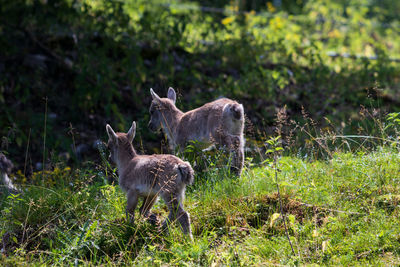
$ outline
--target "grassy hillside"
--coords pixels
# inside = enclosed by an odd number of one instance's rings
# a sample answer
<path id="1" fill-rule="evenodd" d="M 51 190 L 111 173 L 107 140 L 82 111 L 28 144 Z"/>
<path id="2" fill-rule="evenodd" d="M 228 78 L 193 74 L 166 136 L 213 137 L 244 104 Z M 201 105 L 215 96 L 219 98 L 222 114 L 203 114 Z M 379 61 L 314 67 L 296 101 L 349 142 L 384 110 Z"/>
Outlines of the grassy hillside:
<path id="1" fill-rule="evenodd" d="M 3 264 L 62 264 L 159 265 L 164 263 L 182 265 L 212 265 L 309 264 L 313 263 L 322 264 L 347 265 L 351 264 L 396 265 L 400 263 L 400 228 L 398 223 L 400 197 L 399 192 L 400 156 L 398 150 L 380 148 L 370 153 L 335 153 L 332 159 L 310 162 L 306 159 L 294 157 L 279 157 L 277 162 L 278 176 L 284 211 L 288 222 L 288 230 L 295 254 L 293 255 L 286 236 L 280 210 L 275 180 L 275 169 L 272 162 L 247 169 L 241 178 L 229 177 L 223 169 L 214 168 L 206 177 L 197 177 L 194 185 L 188 189 L 185 205 L 191 215 L 194 238 L 193 242 L 183 237 L 179 229 L 172 228 L 170 235 L 165 235 L 139 217 L 133 226 L 126 222 L 124 210 L 126 199 L 118 186 L 107 184 L 102 166 L 83 170 L 72 170 L 60 167 L 52 172 L 36 174 L 49 178 L 47 184 L 34 184 L 23 188 L 27 191 L 22 195 L 1 198 L 1 230 L 11 232 L 8 245 L 12 248 L 0 257 Z M 167 211 L 164 203 L 159 202 L 154 209 L 160 218 L 165 218 Z"/>
<path id="2" fill-rule="evenodd" d="M 9 195 L 0 189 L 0 261 L 2 265 L 213 265 L 292 265 L 296 264 L 351 265 L 400 265 L 399 189 L 400 169 L 400 35 L 399 2 L 388 0 L 298 0 L 294 1 L 228 0 L 201 1 L 179 0 L 0 0 L 0 152 L 4 153 L 16 164 L 11 177 L 23 190 L 23 194 Z M 220 152 L 203 153 L 190 145 L 183 156 L 203 170 L 197 171 L 194 185 L 187 189 L 185 205 L 191 215 L 194 241 L 187 240 L 175 227 L 166 235 L 137 216 L 135 224 L 129 224 L 125 217 L 126 198 L 118 186 L 116 171 L 106 159 L 106 152 L 101 149 L 106 136 L 105 125 L 109 122 L 117 131 L 126 131 L 134 120 L 139 123 L 134 147 L 142 154 L 166 152 L 164 137 L 148 131 L 150 87 L 163 97 L 170 85 L 178 92 L 177 106 L 186 111 L 223 96 L 237 100 L 244 105 L 246 116 L 246 168 L 241 179 L 231 175 Z M 159 202 L 154 209 L 161 221 L 168 214 L 164 203 Z"/>

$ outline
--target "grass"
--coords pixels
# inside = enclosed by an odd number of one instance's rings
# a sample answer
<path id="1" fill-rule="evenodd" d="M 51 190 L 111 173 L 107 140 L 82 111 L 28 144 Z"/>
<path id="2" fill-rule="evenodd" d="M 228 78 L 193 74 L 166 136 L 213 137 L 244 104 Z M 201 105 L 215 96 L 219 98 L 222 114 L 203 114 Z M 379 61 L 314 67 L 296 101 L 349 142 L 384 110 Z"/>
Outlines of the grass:
<path id="1" fill-rule="evenodd" d="M 0 45 L 4 54 L 0 67 L 0 101 L 4 111 L 0 113 L 1 150 L 7 152 L 17 166 L 16 183 L 23 185 L 24 194 L 8 196 L 0 191 L 0 237 L 5 243 L 5 252 L 0 254 L 0 262 L 4 265 L 266 265 L 320 264 L 327 265 L 400 265 L 399 188 L 399 63 L 391 60 L 400 58 L 399 22 L 394 1 L 357 0 L 351 1 L 293 1 L 283 6 L 300 8 L 295 12 L 269 5 L 244 7 L 249 1 L 207 1 L 204 6 L 224 8 L 221 14 L 202 10 L 192 1 L 80 1 L 11 1 L 0 10 Z M 241 178 L 233 178 L 225 168 L 220 168 L 220 159 L 197 154 L 195 146 L 185 157 L 200 166 L 206 161 L 207 172 L 196 174 L 195 184 L 187 189 L 185 205 L 191 216 L 195 242 L 190 242 L 174 227 L 167 236 L 138 217 L 134 225 L 127 223 L 125 216 L 126 197 L 115 183 L 115 174 L 104 158 L 102 164 L 82 163 L 77 152 L 79 145 L 90 144 L 105 135 L 104 125 L 111 122 L 123 130 L 134 118 L 142 127 L 140 149 L 159 153 L 160 137 L 146 131 L 151 87 L 161 94 L 170 85 L 178 90 L 178 107 L 188 111 L 220 96 L 226 96 L 240 101 L 246 108 L 248 148 L 260 147 L 273 131 L 284 139 L 285 151 L 275 165 L 268 160 L 263 162 L 264 151 L 247 159 L 247 168 Z M 276 188 L 277 173 L 290 236 L 295 250 L 294 255 L 287 240 Z M 164 219 L 168 211 L 161 201 L 153 209 Z M 357 59 L 328 56 L 331 52 L 361 56 Z M 76 167 L 72 170 L 57 161 L 64 156 Z M 184 4 L 191 4 L 198 9 L 186 9 Z M 84 156 L 98 159 L 98 154 Z M 376 61 L 364 58 L 377 56 Z"/>
<path id="2" fill-rule="evenodd" d="M 271 264 L 386 265 L 400 264 L 400 228 L 398 222 L 400 198 L 399 190 L 400 156 L 397 150 L 381 147 L 370 153 L 335 153 L 330 160 L 314 161 L 292 156 L 279 158 L 277 165 L 284 210 L 288 218 L 288 229 L 295 251 L 295 256 L 291 251 L 281 219 L 273 166 L 269 164 L 248 168 L 241 178 L 227 177 L 226 171 L 215 168 L 203 177 L 198 177 L 194 185 L 188 189 L 185 205 L 191 216 L 194 242 L 190 242 L 177 228 L 173 228 L 168 235 L 164 235 L 140 218 L 132 226 L 126 222 L 124 210 L 126 198 L 117 185 L 108 185 L 101 169 L 74 170 L 60 171 L 55 175 L 48 173 L 49 180 L 56 179 L 56 183 L 26 187 L 23 195 L 6 197 L 2 194 L 1 211 L 2 234 L 10 233 L 7 252 L 0 257 L 3 264 L 38 264 L 55 265 L 74 264 L 97 265 L 137 265 L 142 266 L 167 264 L 176 265 L 262 265 Z M 164 219 L 168 211 L 161 200 L 153 210 Z"/>

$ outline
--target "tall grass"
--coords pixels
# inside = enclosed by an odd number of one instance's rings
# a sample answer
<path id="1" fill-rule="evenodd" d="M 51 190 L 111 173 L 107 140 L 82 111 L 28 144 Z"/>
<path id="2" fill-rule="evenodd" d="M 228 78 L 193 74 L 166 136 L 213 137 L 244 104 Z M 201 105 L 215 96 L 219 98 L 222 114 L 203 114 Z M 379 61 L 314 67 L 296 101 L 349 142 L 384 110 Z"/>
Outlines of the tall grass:
<path id="1" fill-rule="evenodd" d="M 263 147 L 248 153 L 245 170 L 240 178 L 232 176 L 228 167 L 229 159 L 220 151 L 199 154 L 193 146 L 181 155 L 193 161 L 207 161 L 199 167 L 194 185 L 187 190 L 185 206 L 191 215 L 194 238 L 193 242 L 184 237 L 180 230 L 174 227 L 166 234 L 139 217 L 133 225 L 127 222 L 124 211 L 126 203 L 125 195 L 109 176 L 116 175 L 106 159 L 105 150 L 100 151 L 103 159 L 101 165 L 86 165 L 74 170 L 60 164 L 51 171 L 46 170 L 33 174 L 28 184 L 22 172 L 17 173 L 16 180 L 23 184 L 23 193 L 9 196 L 1 195 L 1 232 L 4 248 L 0 261 L 4 264 L 37 264 L 60 265 L 72 264 L 95 265 L 105 264 L 110 265 L 219 265 L 320 264 L 345 265 L 354 264 L 395 265 L 400 263 L 400 228 L 398 222 L 400 203 L 400 157 L 398 144 L 399 116 L 396 112 L 384 118 L 373 120 L 379 133 L 374 135 L 346 135 L 344 129 L 319 130 L 304 114 L 305 124 L 293 123 L 287 124 L 288 118 L 282 109 L 276 121 L 276 137 L 265 141 Z M 159 218 L 167 216 L 167 210 L 164 203 L 158 202 L 153 209 Z M 307 140 L 304 146 L 289 145 L 302 138 L 305 132 Z M 358 140 L 355 145 L 349 143 L 349 139 Z"/>
<path id="2" fill-rule="evenodd" d="M 87 264 L 137 264 L 141 265 L 166 263 L 173 264 L 258 264 L 323 263 L 327 264 L 376 263 L 399 263 L 399 229 L 397 219 L 399 211 L 399 170 L 400 156 L 390 148 L 382 148 L 375 152 L 362 155 L 338 153 L 329 161 L 310 161 L 291 157 L 280 157 L 278 164 L 283 207 L 288 219 L 288 229 L 296 254 L 294 259 L 285 234 L 283 221 L 274 215 L 281 213 L 275 187 L 274 172 L 269 166 L 253 168 L 237 179 L 214 177 L 214 181 L 188 190 L 185 205 L 190 213 L 195 241 L 191 242 L 184 238 L 179 229 L 172 229 L 168 235 L 161 235 L 157 229 L 140 219 L 133 225 L 128 224 L 124 215 L 125 197 L 117 186 L 104 185 L 102 174 L 95 174 L 95 184 L 82 183 L 79 187 L 65 188 L 55 186 L 50 189 L 33 186 L 26 190 L 24 195 L 2 199 L 2 224 L 13 236 L 7 245 L 7 256 L 2 255 L 2 261 L 10 263 L 21 260 L 32 263 L 67 264 L 76 261 Z M 153 208 L 158 216 L 165 217 L 168 212 L 161 201 Z M 85 181 L 91 173 L 81 173 L 77 178 Z"/>

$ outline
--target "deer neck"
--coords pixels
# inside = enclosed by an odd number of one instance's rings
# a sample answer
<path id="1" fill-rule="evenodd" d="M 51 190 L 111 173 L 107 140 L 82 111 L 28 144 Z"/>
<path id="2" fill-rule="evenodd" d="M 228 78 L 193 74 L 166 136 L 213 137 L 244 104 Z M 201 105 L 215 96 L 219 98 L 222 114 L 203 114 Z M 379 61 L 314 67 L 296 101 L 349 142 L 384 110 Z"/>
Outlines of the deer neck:
<path id="1" fill-rule="evenodd" d="M 163 117 L 161 122 L 163 131 L 167 136 L 168 141 L 171 149 L 174 149 L 176 145 L 176 133 L 177 127 L 183 114 L 184 113 L 175 107 L 171 107 L 170 109 L 166 109 L 162 114 Z"/>
<path id="2" fill-rule="evenodd" d="M 125 171 L 128 167 L 131 160 L 137 155 L 135 150 L 134 149 L 131 144 L 125 144 L 125 145 L 119 148 L 117 156 L 117 167 L 120 174 L 124 173 Z"/>

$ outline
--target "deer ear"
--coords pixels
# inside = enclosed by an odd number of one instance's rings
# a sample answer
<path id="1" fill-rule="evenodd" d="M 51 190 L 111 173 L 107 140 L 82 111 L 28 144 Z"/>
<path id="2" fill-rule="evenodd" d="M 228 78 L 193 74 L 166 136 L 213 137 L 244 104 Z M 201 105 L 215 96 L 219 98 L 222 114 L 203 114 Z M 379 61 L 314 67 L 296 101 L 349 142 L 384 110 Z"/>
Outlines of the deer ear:
<path id="1" fill-rule="evenodd" d="M 127 139 L 128 137 L 129 142 L 132 142 L 135 136 L 136 130 L 136 124 L 134 120 L 132 123 L 132 125 L 127 134 Z"/>
<path id="2" fill-rule="evenodd" d="M 150 92 L 153 99 L 153 100 L 157 100 L 155 101 L 160 102 L 160 97 L 154 92 L 152 88 L 150 88 Z"/>
<path id="3" fill-rule="evenodd" d="M 167 96 L 175 105 L 176 99 L 176 94 L 175 90 L 171 87 L 169 87 Z"/>
<path id="4" fill-rule="evenodd" d="M 109 137 L 113 142 L 116 142 L 117 140 L 117 136 L 113 129 L 112 128 L 108 123 L 106 126 L 106 130 Z"/>

